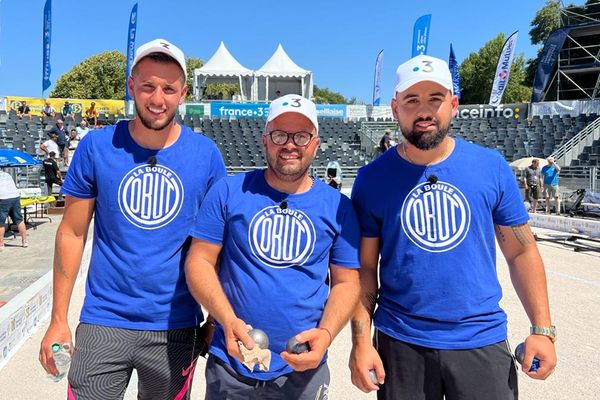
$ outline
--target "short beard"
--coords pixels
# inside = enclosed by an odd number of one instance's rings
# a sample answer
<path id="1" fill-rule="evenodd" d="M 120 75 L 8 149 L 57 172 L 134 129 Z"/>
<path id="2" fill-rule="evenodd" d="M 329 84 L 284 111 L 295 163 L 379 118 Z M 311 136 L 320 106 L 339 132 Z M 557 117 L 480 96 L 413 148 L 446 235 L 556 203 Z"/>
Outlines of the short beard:
<path id="1" fill-rule="evenodd" d="M 415 130 L 406 130 L 401 127 L 401 131 L 404 138 L 412 145 L 421 150 L 430 150 L 438 146 L 442 142 L 449 132 L 449 124 L 445 126 L 439 126 L 437 131 L 433 134 L 419 132 Z M 427 118 L 421 118 L 414 121 L 414 123 L 425 121 L 434 121 L 431 117 Z"/>
<path id="2" fill-rule="evenodd" d="M 278 157 L 281 151 L 281 149 L 279 153 L 278 151 L 273 159 L 267 156 L 267 163 L 269 168 L 272 172 L 279 180 L 287 182 L 294 182 L 300 179 L 305 176 L 310 168 L 310 163 L 304 167 L 301 164 L 298 169 L 288 166 L 283 166 L 278 165 Z M 305 154 L 303 158 L 307 155 Z"/>
<path id="3" fill-rule="evenodd" d="M 143 116 L 139 111 L 137 113 L 137 117 L 145 128 L 156 131 L 160 131 L 162 130 L 173 122 L 174 118 L 175 118 L 176 110 L 174 110 L 172 114 L 168 116 L 167 120 L 164 124 L 158 125 L 154 124 Z M 136 110 L 139 110 L 137 102 L 134 101 L 135 103 Z"/>

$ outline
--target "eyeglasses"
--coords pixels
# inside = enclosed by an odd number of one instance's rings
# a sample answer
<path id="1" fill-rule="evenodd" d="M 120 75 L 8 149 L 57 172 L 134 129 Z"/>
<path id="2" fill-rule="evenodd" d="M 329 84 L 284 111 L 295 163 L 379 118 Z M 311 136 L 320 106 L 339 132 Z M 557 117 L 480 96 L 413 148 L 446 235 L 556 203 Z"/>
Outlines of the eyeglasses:
<path id="1" fill-rule="evenodd" d="M 295 145 L 301 147 L 307 146 L 311 141 L 314 135 L 310 133 L 305 131 L 301 131 L 293 133 L 286 132 L 281 130 L 274 130 L 268 133 L 273 143 L 277 145 L 286 145 L 291 137 Z"/>

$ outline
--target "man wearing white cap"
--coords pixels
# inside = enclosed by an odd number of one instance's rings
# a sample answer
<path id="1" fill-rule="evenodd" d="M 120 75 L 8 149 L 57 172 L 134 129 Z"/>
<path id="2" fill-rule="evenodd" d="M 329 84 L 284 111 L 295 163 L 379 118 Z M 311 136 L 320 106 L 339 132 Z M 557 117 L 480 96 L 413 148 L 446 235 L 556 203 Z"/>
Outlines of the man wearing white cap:
<path id="1" fill-rule="evenodd" d="M 361 301 L 352 319 L 353 348 L 350 361 L 353 383 L 363 391 L 378 390 L 379 399 L 501 399 L 516 398 L 518 392 L 516 370 L 507 342 L 506 315 L 499 305 L 502 294 L 496 273 L 494 233 L 508 263 L 513 283 L 532 324 L 531 334 L 527 337 L 523 369 L 529 371 L 534 356 L 541 360 L 537 372 L 526 372 L 531 378 L 544 379 L 552 372 L 556 363 L 554 344 L 556 332 L 551 322 L 544 269 L 513 174 L 506 162 L 497 152 L 448 136 L 451 119 L 457 113 L 458 99 L 453 94 L 452 78 L 445 61 L 421 54 L 398 67 L 392 110 L 404 138 L 403 142 L 360 170 L 353 188 L 352 198 L 361 223 L 361 276 L 362 290 Z M 374 370 L 380 385 L 373 384 L 369 378 L 369 370 Z M 375 325 L 375 348 L 371 343 L 371 320 Z"/>
<path id="2" fill-rule="evenodd" d="M 286 95 L 271 102 L 262 140 L 268 164 L 267 169 L 231 176 L 220 181 L 212 188 L 202 205 L 191 233 L 194 237 L 186 265 L 187 283 L 196 298 L 217 321 L 206 370 L 206 399 L 235 399 L 258 398 L 281 399 L 327 399 L 329 371 L 325 362 L 327 348 L 348 319 L 357 302 L 359 290 L 358 257 L 359 228 L 355 213 L 349 199 L 320 180 L 306 174 L 319 148 L 318 125 L 315 104 L 299 95 Z M 254 349 L 258 345 L 248 335 L 248 325 L 263 330 L 269 338 L 268 351 L 270 361 L 261 366 L 248 363 L 240 348 Z M 309 351 L 301 354 L 291 354 L 285 351 L 288 340 L 294 337 L 300 342 L 307 342 Z"/>
<path id="3" fill-rule="evenodd" d="M 188 399 L 196 358 L 200 350 L 198 327 L 204 316 L 185 284 L 184 261 L 189 245 L 188 235 L 190 227 L 210 186 L 226 174 L 220 153 L 212 141 L 176 123 L 174 117 L 187 92 L 185 59 L 182 51 L 166 40 L 158 39 L 142 45 L 137 49 L 128 86 L 136 105 L 137 117 L 87 134 L 78 147 L 62 188 L 66 201 L 64 216 L 57 232 L 54 265 L 54 284 L 51 322 L 40 347 L 40 362 L 51 375 L 58 374 L 50 348 L 53 343 L 69 343 L 73 340 L 67 319 L 70 298 L 78 271 L 91 218 L 95 215 L 93 244 L 86 286 L 86 294 L 75 339 L 75 349 L 69 373 L 69 399 L 111 399 L 122 398 L 134 368 L 138 376 L 138 399 Z"/>
<path id="4" fill-rule="evenodd" d="M 550 212 L 550 198 L 552 197 L 554 200 L 555 213 L 560 215 L 559 196 L 559 186 L 558 177 L 560 170 L 560 168 L 551 155 L 547 159 L 547 165 L 541 168 L 541 172 L 543 179 L 543 194 L 545 198 L 545 210 L 548 215 Z"/>

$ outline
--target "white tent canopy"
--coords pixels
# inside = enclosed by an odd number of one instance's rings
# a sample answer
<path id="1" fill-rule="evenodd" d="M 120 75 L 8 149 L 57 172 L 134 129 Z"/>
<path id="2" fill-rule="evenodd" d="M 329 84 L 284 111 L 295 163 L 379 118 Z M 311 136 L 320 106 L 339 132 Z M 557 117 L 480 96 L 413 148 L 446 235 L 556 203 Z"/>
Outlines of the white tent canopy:
<path id="1" fill-rule="evenodd" d="M 239 84 L 241 97 L 243 101 L 248 100 L 248 95 L 251 93 L 253 80 L 253 71 L 240 64 L 230 53 L 222 41 L 218 48 L 211 58 L 200 68 L 194 70 L 194 95 L 198 101 L 201 99 L 204 88 L 209 84 L 216 83 L 234 83 Z"/>
<path id="2" fill-rule="evenodd" d="M 252 96 L 255 101 L 268 101 L 277 97 L 277 90 L 282 95 L 293 93 L 298 94 L 310 99 L 313 94 L 312 72 L 305 69 L 297 65 L 288 55 L 280 43 L 277 48 L 270 58 L 259 70 L 255 71 L 255 76 L 252 91 Z"/>

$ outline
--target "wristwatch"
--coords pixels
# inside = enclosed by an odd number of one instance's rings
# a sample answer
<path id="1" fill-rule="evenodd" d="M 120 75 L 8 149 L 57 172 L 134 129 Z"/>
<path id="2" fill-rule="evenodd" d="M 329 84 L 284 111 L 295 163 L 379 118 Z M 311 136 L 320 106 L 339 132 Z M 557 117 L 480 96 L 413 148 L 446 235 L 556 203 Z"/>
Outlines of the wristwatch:
<path id="1" fill-rule="evenodd" d="M 547 336 L 554 344 L 557 339 L 557 336 L 556 327 L 553 325 L 547 327 L 533 326 L 530 329 L 530 334 Z"/>

